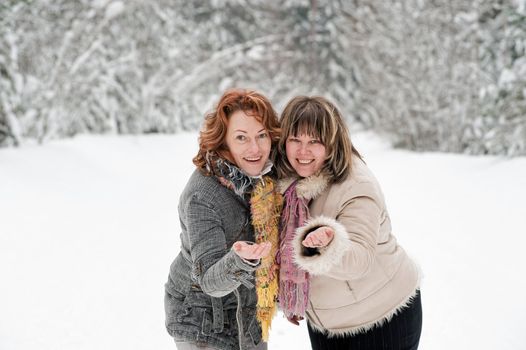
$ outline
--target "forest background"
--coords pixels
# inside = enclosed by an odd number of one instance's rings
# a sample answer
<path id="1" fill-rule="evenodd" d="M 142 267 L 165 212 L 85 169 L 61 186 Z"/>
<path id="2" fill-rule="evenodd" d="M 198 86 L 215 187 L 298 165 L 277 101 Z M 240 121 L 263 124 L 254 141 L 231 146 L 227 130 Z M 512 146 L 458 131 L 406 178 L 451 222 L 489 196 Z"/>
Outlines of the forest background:
<path id="1" fill-rule="evenodd" d="M 198 130 L 203 117 L 224 90 L 230 87 L 254 88 L 269 96 L 279 112 L 289 98 L 299 94 L 320 94 L 334 100 L 344 112 L 352 129 L 371 129 L 390 141 L 393 146 L 414 150 L 514 156 L 526 154 L 526 0 L 435 0 L 366 0 L 282 0 L 278 1 L 234 0 L 190 1 L 175 0 L 131 1 L 89 0 L 4 0 L 0 6 L 0 146 L 7 147 L 88 133 L 118 134 L 173 133 Z"/>

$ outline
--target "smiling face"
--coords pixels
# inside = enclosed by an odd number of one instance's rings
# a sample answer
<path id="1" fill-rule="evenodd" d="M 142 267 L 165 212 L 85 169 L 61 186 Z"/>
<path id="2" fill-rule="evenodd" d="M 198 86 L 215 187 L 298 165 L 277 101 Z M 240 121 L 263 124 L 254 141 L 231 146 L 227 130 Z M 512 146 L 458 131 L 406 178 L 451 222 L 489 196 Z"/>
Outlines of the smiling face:
<path id="1" fill-rule="evenodd" d="M 321 142 L 318 138 L 304 134 L 302 134 L 297 136 L 291 135 L 286 139 L 286 152 L 287 158 L 290 164 L 299 176 L 303 177 L 307 177 L 317 173 L 322 167 L 327 157 L 326 147 Z"/>
<path id="2" fill-rule="evenodd" d="M 268 132 L 265 128 L 254 116 L 248 115 L 243 110 L 238 110 L 231 115 L 228 122 L 226 137 L 226 144 L 236 165 L 245 173 L 250 176 L 256 176 L 260 174 L 269 157 L 271 146 L 271 139 Z"/>

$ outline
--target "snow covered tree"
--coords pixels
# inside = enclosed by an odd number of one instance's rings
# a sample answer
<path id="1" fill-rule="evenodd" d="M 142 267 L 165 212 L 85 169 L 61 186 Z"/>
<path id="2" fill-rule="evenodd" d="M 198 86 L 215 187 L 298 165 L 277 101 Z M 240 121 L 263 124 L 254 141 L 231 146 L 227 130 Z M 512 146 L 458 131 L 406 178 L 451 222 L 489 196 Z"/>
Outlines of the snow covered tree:
<path id="1" fill-rule="evenodd" d="M 19 115 L 22 111 L 21 95 L 24 82 L 24 78 L 19 69 L 18 62 L 17 42 L 19 41 L 19 34 L 14 26 L 10 21 L 13 14 L 20 10 L 19 2 L 15 1 L 8 1 L 6 4 L 0 5 L 0 146 L 20 145 L 22 135 L 22 131 L 19 122 Z"/>
<path id="2" fill-rule="evenodd" d="M 347 69 L 357 84 L 352 96 L 354 116 L 357 120 L 387 136 L 396 146 L 418 150 L 500 154 L 525 154 L 523 116 L 524 95 L 522 70 L 525 66 L 523 61 L 524 17 L 517 3 L 485 1 L 454 2 L 443 0 L 429 2 L 406 0 L 388 2 L 367 1 L 338 2 L 340 17 L 332 23 L 341 31 L 340 37 L 348 37 L 346 54 L 352 68 Z M 512 89 L 508 81 L 506 90 L 491 87 L 507 77 L 514 81 Z M 494 73 L 487 71 L 490 66 L 494 67 Z M 516 117 L 504 117 L 508 112 Z M 498 130 L 489 124 L 499 124 Z M 513 60 L 513 75 L 510 69 Z M 508 61 L 508 66 L 499 63 Z M 499 90 L 497 94 L 487 94 Z"/>
<path id="3" fill-rule="evenodd" d="M 480 33 L 480 56 L 482 68 L 486 74 L 486 79 L 480 92 L 481 104 L 480 114 L 473 125 L 471 134 L 476 140 L 470 143 L 470 152 L 477 153 L 505 154 L 507 155 L 526 154 L 526 8 L 526 2 L 511 3 L 506 1 L 489 2 L 482 8 L 479 19 L 482 29 Z"/>
<path id="4" fill-rule="evenodd" d="M 279 111 L 291 97 L 300 94 L 320 94 L 336 101 L 352 125 L 372 128 L 385 135 L 397 146 L 411 149 L 510 155 L 525 154 L 525 25 L 523 0 L 491 0 L 450 1 L 395 0 L 388 2 L 377 0 L 295 0 L 273 1 L 240 0 L 184 1 L 58 0 L 10 0 L 0 6 L 0 146 L 16 145 L 26 138 L 40 140 L 83 133 L 133 133 L 174 132 L 198 129 L 205 112 L 225 89 L 231 87 L 255 88 L 268 95 Z"/>

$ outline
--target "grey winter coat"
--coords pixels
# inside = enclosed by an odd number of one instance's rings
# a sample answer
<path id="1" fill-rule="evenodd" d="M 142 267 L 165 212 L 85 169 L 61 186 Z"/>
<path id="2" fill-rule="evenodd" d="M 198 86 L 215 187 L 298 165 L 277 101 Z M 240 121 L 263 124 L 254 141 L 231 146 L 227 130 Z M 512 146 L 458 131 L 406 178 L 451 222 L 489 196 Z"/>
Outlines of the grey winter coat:
<path id="1" fill-rule="evenodd" d="M 216 177 L 203 175 L 200 171 L 195 170 L 181 195 L 178 209 L 181 227 L 181 250 L 171 265 L 169 277 L 165 287 L 165 299 L 166 327 L 170 335 L 177 341 L 193 342 L 223 349 L 239 349 L 239 343 L 249 348 L 261 342 L 261 330 L 256 317 L 256 295 L 253 283 L 255 266 L 241 259 L 231 248 L 234 242 L 241 240 L 254 241 L 254 234 L 250 219 L 250 207 L 244 199 L 219 183 Z M 243 330 L 241 337 L 237 334 L 240 326 Z"/>

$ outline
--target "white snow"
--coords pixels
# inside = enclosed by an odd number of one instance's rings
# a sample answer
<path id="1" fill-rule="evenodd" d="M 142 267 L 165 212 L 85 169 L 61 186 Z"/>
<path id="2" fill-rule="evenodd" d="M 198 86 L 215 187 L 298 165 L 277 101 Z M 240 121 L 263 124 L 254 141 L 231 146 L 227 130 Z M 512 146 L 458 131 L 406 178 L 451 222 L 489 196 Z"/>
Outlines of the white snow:
<path id="1" fill-rule="evenodd" d="M 125 8 L 124 2 L 120 1 L 115 1 L 111 3 L 110 3 L 106 9 L 105 14 L 105 19 L 107 20 L 111 20 L 120 15 L 124 12 Z"/>
<path id="2" fill-rule="evenodd" d="M 173 136 L 108 137 L 85 136 L 17 149 L 0 149 L 0 350 L 111 349 L 176 349 L 164 328 L 163 287 L 171 261 L 179 250 L 178 197 L 193 169 L 191 160 L 197 148 L 197 134 L 190 133 Z M 526 158 L 511 159 L 432 153 L 425 154 L 393 150 L 370 133 L 361 133 L 352 138 L 383 186 L 397 238 L 419 263 L 425 275 L 422 288 L 424 319 L 421 349 L 526 349 L 524 330 L 526 318 L 526 283 L 525 238 Z M 304 326 L 296 327 L 277 316 L 268 349 L 309 349 L 308 335 Z"/>
<path id="3" fill-rule="evenodd" d="M 514 3 L 517 7 L 517 11 L 522 14 L 526 14 L 526 0 L 514 0 Z"/>
<path id="4" fill-rule="evenodd" d="M 517 78 L 515 74 L 512 70 L 508 69 L 503 69 L 499 77 L 499 80 L 498 85 L 500 86 L 504 86 L 510 84 L 511 84 L 517 80 Z"/>

